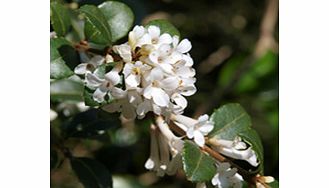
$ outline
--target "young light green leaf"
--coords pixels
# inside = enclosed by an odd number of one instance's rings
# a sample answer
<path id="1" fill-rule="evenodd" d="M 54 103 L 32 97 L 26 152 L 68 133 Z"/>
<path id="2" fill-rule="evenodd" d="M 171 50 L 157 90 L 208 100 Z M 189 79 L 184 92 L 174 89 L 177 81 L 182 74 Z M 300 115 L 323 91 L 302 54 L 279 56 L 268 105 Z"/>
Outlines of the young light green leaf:
<path id="1" fill-rule="evenodd" d="M 184 170 L 189 180 L 193 182 L 203 182 L 208 181 L 212 179 L 216 172 L 215 162 L 213 158 L 202 152 L 197 145 L 190 141 L 185 141 L 184 146 L 182 157 Z"/>
<path id="2" fill-rule="evenodd" d="M 93 5 L 84 5 L 79 9 L 81 13 L 85 16 L 85 20 L 86 20 L 84 28 L 85 36 L 88 41 L 98 44 L 105 45 L 111 45 L 112 38 L 111 31 L 105 16 L 104 15 L 100 9 Z"/>
<path id="3" fill-rule="evenodd" d="M 173 36 L 175 35 L 179 37 L 180 37 L 180 33 L 176 27 L 167 20 L 161 19 L 157 19 L 159 20 L 153 20 L 147 23 L 146 26 L 147 27 L 148 27 L 152 25 L 158 26 L 160 28 L 161 34 L 166 33 L 167 33 Z"/>
<path id="4" fill-rule="evenodd" d="M 68 11 L 63 5 L 57 2 L 52 2 L 50 5 L 50 18 L 52 26 L 58 36 L 64 36 L 68 31 L 71 25 L 71 23 Z"/>
<path id="5" fill-rule="evenodd" d="M 51 100 L 56 101 L 82 101 L 83 99 L 83 84 L 79 82 L 74 81 L 69 79 L 61 79 L 63 80 L 58 80 L 51 83 L 50 86 L 50 94 Z"/>
<path id="6" fill-rule="evenodd" d="M 261 141 L 256 131 L 251 128 L 251 120 L 249 116 L 243 108 L 238 104 L 227 104 L 214 111 L 214 112 L 211 116 L 211 120 L 215 123 L 212 132 L 207 136 L 210 138 L 230 140 L 234 140 L 234 138 L 238 136 L 242 138 L 242 140 L 249 144 L 255 152 L 260 163 L 259 168 L 255 171 L 250 173 L 255 173 L 262 170 L 263 160 L 263 149 Z"/>
<path id="7" fill-rule="evenodd" d="M 112 188 L 112 177 L 107 168 L 102 164 L 95 160 L 89 158 L 79 157 L 73 157 L 70 161 L 73 170 L 85 188 Z"/>
<path id="8" fill-rule="evenodd" d="M 98 6 L 98 7 L 102 12 L 106 18 L 110 28 L 112 36 L 112 41 L 113 43 L 118 40 L 125 36 L 130 30 L 132 26 L 134 19 L 134 15 L 132 11 L 126 4 L 116 1 L 106 1 Z"/>
<path id="9" fill-rule="evenodd" d="M 59 51 L 62 49 L 66 49 L 71 47 L 71 45 L 66 39 L 59 37 L 61 38 L 54 38 L 50 39 L 50 64 L 50 77 L 53 79 L 61 79 L 66 78 L 74 74 L 72 70 L 69 68 L 64 60 L 65 57 L 62 56 Z"/>

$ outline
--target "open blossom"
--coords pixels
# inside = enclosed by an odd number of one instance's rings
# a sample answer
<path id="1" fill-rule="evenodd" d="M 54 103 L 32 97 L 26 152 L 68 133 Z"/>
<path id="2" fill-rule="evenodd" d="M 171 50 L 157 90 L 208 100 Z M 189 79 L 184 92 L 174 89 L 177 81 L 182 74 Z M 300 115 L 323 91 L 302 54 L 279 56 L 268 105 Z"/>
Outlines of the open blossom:
<path id="1" fill-rule="evenodd" d="M 205 143 L 205 139 L 204 136 L 205 136 L 210 132 L 211 132 L 214 127 L 214 123 L 211 121 L 209 121 L 209 117 L 208 115 L 204 115 L 200 116 L 197 120 L 181 115 L 177 115 L 173 117 L 174 122 L 183 129 L 186 133 L 187 137 L 191 139 L 193 138 L 195 142 L 196 143 L 201 147 L 203 147 Z"/>
<path id="2" fill-rule="evenodd" d="M 211 142 L 213 148 L 217 151 L 224 155 L 228 156 L 235 159 L 244 160 L 248 162 L 250 164 L 255 167 L 259 165 L 259 160 L 258 162 L 257 157 L 255 152 L 252 148 L 247 146 L 245 142 L 244 143 L 240 137 L 236 137 L 233 141 L 220 139 L 212 139 L 208 140 Z"/>
<path id="3" fill-rule="evenodd" d="M 241 188 L 242 186 L 242 177 L 238 174 L 237 173 L 237 169 L 235 168 L 230 168 L 230 164 L 225 162 L 223 163 L 218 162 L 217 165 L 217 172 L 213 178 L 211 179 L 212 184 L 218 188 Z"/>

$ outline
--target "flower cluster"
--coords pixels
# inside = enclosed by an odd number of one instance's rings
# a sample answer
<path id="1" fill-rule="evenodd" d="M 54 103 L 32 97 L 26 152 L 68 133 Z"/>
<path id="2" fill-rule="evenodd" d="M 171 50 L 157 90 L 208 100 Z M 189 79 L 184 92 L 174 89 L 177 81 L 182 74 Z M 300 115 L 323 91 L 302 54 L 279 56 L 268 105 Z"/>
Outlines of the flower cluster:
<path id="1" fill-rule="evenodd" d="M 161 34 L 158 26 L 150 26 L 146 28 L 142 26 L 135 26 L 133 30 L 129 33 L 129 38 L 128 42 L 120 45 L 113 46 L 111 55 L 109 54 L 105 57 L 99 56 L 95 56 L 91 58 L 82 58 L 83 62 L 75 68 L 75 73 L 85 75 L 86 86 L 94 91 L 93 99 L 101 104 L 108 97 L 112 99 L 111 103 L 102 108 L 110 112 L 119 111 L 126 119 L 143 118 L 147 112 L 151 111 L 158 115 L 163 115 L 167 117 L 171 114 L 182 114 L 187 105 L 187 101 L 184 97 L 192 95 L 196 92 L 195 81 L 195 71 L 192 67 L 193 61 L 188 53 L 192 47 L 190 42 L 186 39 L 179 41 L 179 36 L 171 36 L 166 33 Z M 103 75 L 99 74 L 98 68 L 104 64 L 109 64 L 116 59 L 115 64 L 111 70 Z"/>

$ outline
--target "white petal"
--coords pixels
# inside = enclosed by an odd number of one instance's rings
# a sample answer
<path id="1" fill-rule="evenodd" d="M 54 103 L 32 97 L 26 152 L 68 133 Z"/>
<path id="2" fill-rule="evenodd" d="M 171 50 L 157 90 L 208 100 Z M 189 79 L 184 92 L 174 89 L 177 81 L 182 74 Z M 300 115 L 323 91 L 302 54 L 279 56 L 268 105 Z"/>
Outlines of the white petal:
<path id="1" fill-rule="evenodd" d="M 195 143 L 201 147 L 203 147 L 205 143 L 205 140 L 203 134 L 199 131 L 194 131 L 194 139 Z"/>
<path id="2" fill-rule="evenodd" d="M 150 85 L 148 86 L 144 89 L 143 96 L 147 99 L 151 99 L 152 95 L 153 87 Z"/>
<path id="3" fill-rule="evenodd" d="M 218 184 L 219 175 L 217 172 L 214 177 L 213 177 L 211 181 L 212 185 L 214 185 L 214 186 Z"/>
<path id="4" fill-rule="evenodd" d="M 185 96 L 189 96 L 193 95 L 196 91 L 196 87 L 193 85 L 189 85 L 191 86 L 184 87 L 183 90 L 179 93 Z"/>
<path id="5" fill-rule="evenodd" d="M 161 80 L 163 78 L 163 74 L 164 74 L 162 70 L 163 69 L 157 68 L 153 68 L 150 73 L 149 78 L 151 81 L 157 80 Z"/>
<path id="6" fill-rule="evenodd" d="M 95 66 L 93 67 L 96 67 L 104 63 L 104 59 L 105 60 L 103 56 L 97 55 L 93 57 L 92 57 L 90 61 L 91 64 Z"/>
<path id="7" fill-rule="evenodd" d="M 152 96 L 154 103 L 160 106 L 161 107 L 163 107 L 168 106 L 169 102 L 169 97 L 162 89 L 158 88 L 153 88 L 152 91 Z"/>
<path id="8" fill-rule="evenodd" d="M 100 79 L 95 75 L 89 72 L 87 72 L 86 77 L 86 82 L 87 86 L 95 87 L 99 87 L 104 81 L 103 79 Z"/>
<path id="9" fill-rule="evenodd" d="M 185 62 L 185 66 L 191 67 L 194 63 L 192 58 L 191 58 L 189 54 L 185 55 L 184 54 L 182 58 Z"/>
<path id="10" fill-rule="evenodd" d="M 201 115 L 198 119 L 199 122 L 204 122 L 208 121 L 209 117 L 207 114 L 203 114 L 205 115 Z"/>
<path id="11" fill-rule="evenodd" d="M 191 42 L 187 39 L 183 39 L 178 45 L 176 49 L 178 49 L 176 50 L 182 53 L 187 53 L 192 47 Z"/>
<path id="12" fill-rule="evenodd" d="M 170 54 L 171 50 L 171 46 L 167 44 L 161 44 L 159 48 L 159 51 L 162 57 L 168 56 Z"/>
<path id="13" fill-rule="evenodd" d="M 179 42 L 179 38 L 176 34 L 174 37 L 173 35 L 172 42 L 173 46 L 176 48 Z"/>
<path id="14" fill-rule="evenodd" d="M 145 34 L 138 40 L 137 45 L 137 46 L 141 47 L 143 45 L 147 44 L 151 44 L 151 40 L 152 40 L 150 35 L 149 34 Z"/>
<path id="15" fill-rule="evenodd" d="M 89 64 L 85 63 L 84 63 L 77 65 L 74 70 L 74 73 L 77 74 L 81 74 L 81 75 L 85 74 L 87 70 L 87 65 Z"/>
<path id="16" fill-rule="evenodd" d="M 156 51 L 154 51 L 149 54 L 149 59 L 154 63 L 158 63 L 159 53 Z"/>
<path id="17" fill-rule="evenodd" d="M 175 77 L 170 77 L 163 79 L 160 83 L 160 87 L 166 90 L 173 90 L 177 89 L 177 88 L 179 84 L 179 80 Z"/>
<path id="18" fill-rule="evenodd" d="M 140 93 L 135 90 L 131 90 L 126 94 L 128 94 L 127 99 L 128 97 L 128 102 L 136 106 L 140 103 L 142 102 L 142 98 L 140 94 Z"/>
<path id="19" fill-rule="evenodd" d="M 188 103 L 186 99 L 182 95 L 175 93 L 177 94 L 174 94 L 171 98 L 173 99 L 176 104 L 182 108 L 186 108 Z"/>
<path id="20" fill-rule="evenodd" d="M 204 135 L 206 135 L 213 130 L 214 126 L 213 124 L 206 124 L 202 126 L 199 128 L 199 131 Z"/>
<path id="21" fill-rule="evenodd" d="M 186 132 L 187 137 L 190 139 L 194 137 L 194 127 L 189 127 Z"/>
<path id="22" fill-rule="evenodd" d="M 155 165 L 154 161 L 150 158 L 146 161 L 146 162 L 144 166 L 146 169 L 151 170 L 153 169 Z"/>
<path id="23" fill-rule="evenodd" d="M 105 79 L 109 81 L 112 85 L 118 85 L 116 84 L 120 83 L 120 75 L 115 71 L 111 71 L 105 74 Z"/>
<path id="24" fill-rule="evenodd" d="M 107 93 L 108 92 L 101 89 L 102 88 L 97 88 L 93 94 L 93 99 L 99 103 L 102 103 L 104 100 L 104 98 Z"/>
<path id="25" fill-rule="evenodd" d="M 139 75 L 131 74 L 125 79 L 125 83 L 130 87 L 137 87 L 140 83 L 140 77 Z"/>
<path id="26" fill-rule="evenodd" d="M 172 43 L 172 38 L 169 34 L 165 33 L 166 34 L 162 34 L 159 39 L 159 44 L 168 44 Z"/>
<path id="27" fill-rule="evenodd" d="M 163 71 L 165 71 L 167 73 L 172 74 L 173 73 L 173 69 L 172 65 L 166 63 L 163 63 L 159 64 Z"/>
<path id="28" fill-rule="evenodd" d="M 155 26 L 149 26 L 148 28 L 148 32 L 153 40 L 153 38 L 158 38 L 160 35 L 160 31 L 159 27 Z"/>
<path id="29" fill-rule="evenodd" d="M 124 65 L 123 72 L 123 73 L 126 77 L 131 74 L 134 67 L 135 66 L 131 63 L 127 63 Z"/>
<path id="30" fill-rule="evenodd" d="M 115 87 L 111 88 L 111 95 L 116 99 L 120 99 L 125 97 L 127 93 L 127 92 L 121 89 L 121 88 L 120 88 Z"/>

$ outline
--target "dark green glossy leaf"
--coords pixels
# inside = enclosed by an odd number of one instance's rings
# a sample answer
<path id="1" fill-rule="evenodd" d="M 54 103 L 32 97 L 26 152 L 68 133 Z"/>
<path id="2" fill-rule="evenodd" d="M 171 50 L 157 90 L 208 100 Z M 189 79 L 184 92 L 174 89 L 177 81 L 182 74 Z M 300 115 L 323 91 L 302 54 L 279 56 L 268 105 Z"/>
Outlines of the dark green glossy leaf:
<path id="1" fill-rule="evenodd" d="M 79 9 L 81 13 L 85 16 L 85 20 L 86 20 L 84 28 L 85 36 L 88 41 L 98 44 L 105 45 L 111 45 L 112 38 L 111 31 L 105 16 L 104 15 L 101 11 L 100 9 L 93 5 L 84 5 Z"/>
<path id="2" fill-rule="evenodd" d="M 108 170 L 104 165 L 93 159 L 81 157 L 73 157 L 70 161 L 73 170 L 85 188 L 112 188 L 112 179 L 111 175 Z"/>
<path id="3" fill-rule="evenodd" d="M 227 104 L 214 111 L 212 115 L 211 114 L 211 119 L 215 124 L 214 128 L 207 137 L 214 137 L 214 136 L 220 139 L 233 140 L 238 134 L 239 133 L 249 129 L 251 125 L 251 121 L 249 116 L 242 107 L 238 104 Z"/>
<path id="4" fill-rule="evenodd" d="M 182 157 L 184 170 L 188 179 L 193 182 L 203 182 L 208 181 L 212 179 L 216 172 L 215 162 L 213 158 L 202 152 L 197 145 L 190 141 L 185 141 L 184 146 Z"/>
<path id="5" fill-rule="evenodd" d="M 61 80 L 55 81 L 50 84 L 50 92 L 51 100 L 56 101 L 82 101 L 83 99 L 83 83 L 68 79 L 65 79 Z"/>
<path id="6" fill-rule="evenodd" d="M 64 126 L 63 126 L 66 137 L 89 138 L 94 139 L 102 138 L 106 130 L 119 127 L 121 124 L 119 120 L 118 114 L 112 113 L 111 114 L 99 109 L 90 109 L 88 110 L 80 113 L 76 115 Z"/>
<path id="7" fill-rule="evenodd" d="M 70 42 L 65 39 L 65 38 L 60 37 L 58 38 L 54 38 L 50 39 L 50 77 L 53 79 L 61 79 L 66 78 L 73 75 L 75 73 L 69 68 L 75 66 L 78 62 L 78 58 L 77 54 L 71 45 Z"/>
<path id="8" fill-rule="evenodd" d="M 263 162 L 263 149 L 261 141 L 256 131 L 251 128 L 251 120 L 249 116 L 243 108 L 238 104 L 227 104 L 214 111 L 215 112 L 211 115 L 211 119 L 215 124 L 214 128 L 207 137 L 214 139 L 234 140 L 235 137 L 239 136 L 243 140 L 248 143 L 255 152 L 260 163 L 259 167 L 254 173 L 262 170 Z"/>
<path id="9" fill-rule="evenodd" d="M 146 24 L 146 27 L 149 27 L 150 25 L 154 25 L 159 27 L 161 32 L 161 34 L 166 33 L 170 34 L 172 36 L 176 35 L 180 37 L 180 33 L 175 26 L 168 21 L 168 20 L 159 19 L 157 20 L 153 20 Z"/>
<path id="10" fill-rule="evenodd" d="M 134 19 L 134 15 L 132 11 L 126 4 L 116 1 L 106 1 L 98 6 L 106 18 L 110 28 L 112 36 L 112 41 L 113 43 L 126 35 L 130 30 L 132 26 Z"/>
<path id="11" fill-rule="evenodd" d="M 69 14 L 67 9 L 61 4 L 57 2 L 52 2 L 50 5 L 50 12 L 51 18 L 50 16 L 52 26 L 58 36 L 64 36 L 68 31 L 70 27 L 71 23 Z"/>

